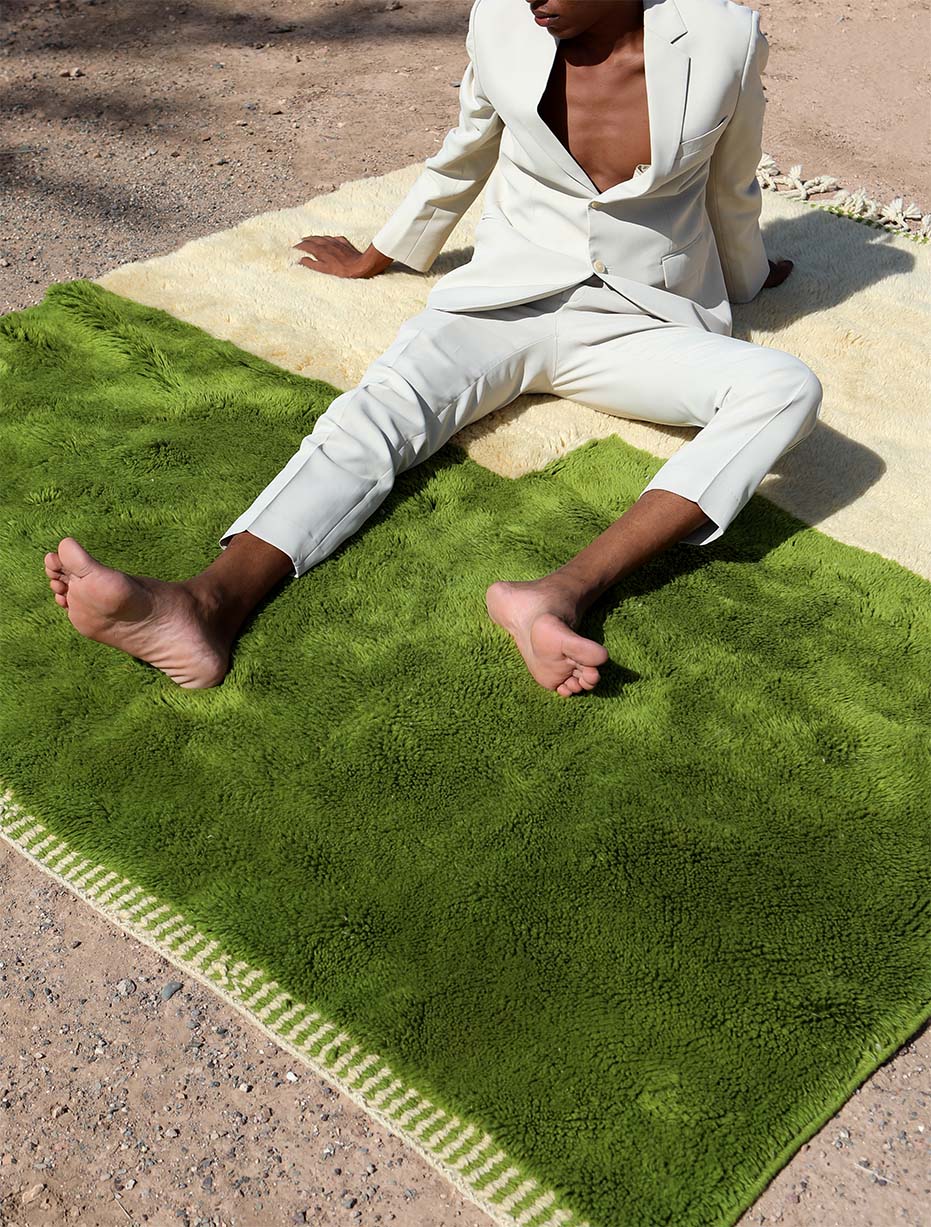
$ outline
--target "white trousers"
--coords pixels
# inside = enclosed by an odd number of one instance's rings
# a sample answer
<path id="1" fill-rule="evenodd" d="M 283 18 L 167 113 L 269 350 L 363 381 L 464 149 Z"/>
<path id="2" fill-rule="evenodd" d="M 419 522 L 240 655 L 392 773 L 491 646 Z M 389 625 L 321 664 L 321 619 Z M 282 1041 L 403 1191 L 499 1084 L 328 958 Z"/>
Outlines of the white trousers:
<path id="1" fill-rule="evenodd" d="M 683 540 L 697 545 L 716 541 L 746 503 L 778 458 L 812 431 L 821 408 L 822 385 L 809 366 L 789 352 L 654 317 L 594 276 L 583 283 L 533 302 L 479 312 L 449 312 L 428 307 L 402 324 L 392 345 L 366 369 L 358 386 L 335 397 L 293 456 L 219 540 L 224 550 L 234 535 L 246 530 L 290 555 L 298 577 L 338 548 L 388 496 L 397 474 L 433 454 L 460 429 L 526 393 L 552 394 L 616 416 L 702 429 L 670 458 L 645 488 L 671 491 L 697 503 L 709 519 Z"/>

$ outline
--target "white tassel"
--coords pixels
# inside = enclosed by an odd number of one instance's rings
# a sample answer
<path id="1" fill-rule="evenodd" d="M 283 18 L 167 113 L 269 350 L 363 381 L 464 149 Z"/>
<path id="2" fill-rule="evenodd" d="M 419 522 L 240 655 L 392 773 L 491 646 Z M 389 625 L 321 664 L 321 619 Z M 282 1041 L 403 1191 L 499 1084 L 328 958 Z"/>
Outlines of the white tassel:
<path id="1" fill-rule="evenodd" d="M 829 201 L 811 202 L 817 207 L 824 207 L 924 241 L 931 241 L 931 213 L 924 214 L 913 200 L 907 208 L 903 208 L 904 197 L 897 196 L 885 206 L 877 200 L 868 197 L 862 188 L 853 192 L 838 190 L 836 196 Z M 839 181 L 832 176 L 821 175 L 808 179 L 802 178 L 802 164 L 793 164 L 784 175 L 772 157 L 764 153 L 761 158 L 756 173 L 762 187 L 774 191 L 785 189 L 782 193 L 794 199 L 808 200 L 809 196 L 839 189 Z M 907 224 L 910 220 L 919 222 L 916 230 Z"/>

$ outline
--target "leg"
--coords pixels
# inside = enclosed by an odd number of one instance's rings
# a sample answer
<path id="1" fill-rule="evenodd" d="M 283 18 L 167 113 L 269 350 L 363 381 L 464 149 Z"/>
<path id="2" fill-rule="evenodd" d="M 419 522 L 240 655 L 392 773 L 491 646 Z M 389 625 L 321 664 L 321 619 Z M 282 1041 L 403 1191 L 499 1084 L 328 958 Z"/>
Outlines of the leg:
<path id="1" fill-rule="evenodd" d="M 485 596 L 491 618 L 510 631 L 536 680 L 564 696 L 590 689 L 598 682 L 598 666 L 608 658 L 603 646 L 575 634 L 573 628 L 589 605 L 615 582 L 675 542 L 706 544 L 718 538 L 749 498 L 775 461 L 814 429 L 822 399 L 821 383 L 807 365 L 789 353 L 693 328 L 622 313 L 615 321 L 604 310 L 590 314 L 568 310 L 560 315 L 558 349 L 561 359 L 553 389 L 561 395 L 620 416 L 704 427 L 655 476 L 632 507 L 579 554 L 545 578 L 527 583 L 497 582 Z"/>
<path id="2" fill-rule="evenodd" d="M 71 537 L 44 556 L 51 589 L 78 632 L 150 662 L 186 689 L 219 685 L 228 670 L 233 642 L 247 616 L 274 586 L 289 576 L 296 576 L 337 548 L 387 496 L 397 472 L 435 452 L 462 426 L 536 386 L 547 386 L 552 325 L 550 309 L 535 304 L 468 316 L 426 310 L 403 325 L 393 346 L 370 366 L 359 387 L 335 399 L 290 462 L 224 536 L 220 555 L 201 573 L 180 583 L 132 575 L 103 566 Z"/>
<path id="3" fill-rule="evenodd" d="M 245 529 L 290 555 L 296 578 L 334 552 L 384 502 L 398 474 L 434 453 L 464 426 L 536 388 L 548 388 L 555 303 L 543 301 L 485 312 L 451 313 L 427 308 L 403 324 L 390 348 L 369 366 L 357 387 L 336 397 L 286 465 L 219 539 L 222 547 Z"/>

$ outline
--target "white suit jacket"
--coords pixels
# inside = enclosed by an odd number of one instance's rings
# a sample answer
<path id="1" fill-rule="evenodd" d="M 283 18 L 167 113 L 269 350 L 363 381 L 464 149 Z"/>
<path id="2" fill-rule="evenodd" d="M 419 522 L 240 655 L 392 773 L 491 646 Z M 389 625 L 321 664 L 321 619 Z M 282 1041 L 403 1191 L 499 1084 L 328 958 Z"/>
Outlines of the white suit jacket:
<path id="1" fill-rule="evenodd" d="M 490 309 L 529 301 L 570 287 L 598 272 L 609 285 L 658 317 L 732 335 L 731 302 L 749 302 L 760 290 L 770 270 L 759 224 L 763 196 L 755 173 L 760 160 L 765 99 L 761 78 L 770 50 L 757 12 L 732 0 L 644 0 L 644 55 L 652 160 L 624 182 L 601 193 L 536 111 L 556 57 L 557 38 L 533 20 L 528 0 L 473 0 L 465 43 L 469 58 L 459 89 L 460 117 L 398 207 L 372 241 L 377 250 L 418 271 L 427 272 L 459 220 L 485 186 L 483 209 L 475 230 L 473 258 L 437 281 L 426 305 L 452 311 Z"/>

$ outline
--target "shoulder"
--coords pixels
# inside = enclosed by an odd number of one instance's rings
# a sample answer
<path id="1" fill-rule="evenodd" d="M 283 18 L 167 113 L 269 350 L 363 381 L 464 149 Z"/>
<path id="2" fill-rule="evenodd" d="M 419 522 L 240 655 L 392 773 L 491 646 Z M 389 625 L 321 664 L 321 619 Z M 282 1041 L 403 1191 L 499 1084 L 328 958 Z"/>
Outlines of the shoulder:
<path id="1" fill-rule="evenodd" d="M 759 22 L 759 14 L 747 4 L 739 3 L 735 0 L 673 0 L 689 28 L 690 35 L 701 39 L 708 38 L 726 46 L 736 54 L 746 54 L 752 32 Z M 664 3 L 671 0 L 659 0 Z"/>
<path id="2" fill-rule="evenodd" d="M 737 77 L 743 78 L 751 63 L 761 72 L 768 54 L 768 43 L 760 28 L 760 14 L 748 5 L 734 0 L 659 0 L 660 3 L 675 3 L 688 29 L 690 43 L 700 55 L 706 50 Z"/>
<path id="3" fill-rule="evenodd" d="M 497 30 L 499 37 L 506 31 L 525 31 L 533 25 L 527 0 L 473 0 L 469 15 L 469 26 L 491 31 Z"/>

